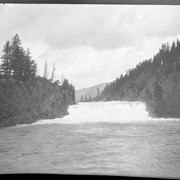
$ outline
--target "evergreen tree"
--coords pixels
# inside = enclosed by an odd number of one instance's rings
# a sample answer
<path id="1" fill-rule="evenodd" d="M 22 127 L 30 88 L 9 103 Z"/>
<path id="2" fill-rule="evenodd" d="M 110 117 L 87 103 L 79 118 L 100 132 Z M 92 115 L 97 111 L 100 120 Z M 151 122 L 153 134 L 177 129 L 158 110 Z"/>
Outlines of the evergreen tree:
<path id="1" fill-rule="evenodd" d="M 177 38 L 176 45 L 178 56 L 180 55 L 180 42 Z"/>
<path id="2" fill-rule="evenodd" d="M 170 52 L 170 57 L 172 65 L 176 60 L 176 47 L 175 42 L 173 42 Z"/>
<path id="3" fill-rule="evenodd" d="M 152 99 L 152 95 L 148 87 L 145 89 L 145 93 L 147 100 L 151 101 Z"/>
<path id="4" fill-rule="evenodd" d="M 12 69 L 14 78 L 18 80 L 22 80 L 23 79 L 23 75 L 24 61 L 23 62 L 24 58 L 24 54 L 23 50 L 21 46 L 21 41 L 17 33 L 12 39 Z"/>
<path id="5" fill-rule="evenodd" d="M 4 47 L 3 52 L 4 53 L 2 57 L 1 56 L 2 62 L 2 63 L 0 67 L 2 74 L 6 76 L 10 76 L 11 74 L 11 48 L 10 41 L 7 41 Z"/>
<path id="6" fill-rule="evenodd" d="M 31 60 L 30 51 L 31 50 L 27 49 L 27 52 L 24 52 L 24 56 L 25 60 L 24 65 L 24 80 L 28 80 L 30 78 L 31 74 Z"/>
<path id="7" fill-rule="evenodd" d="M 69 83 L 67 79 L 64 79 L 62 86 L 63 91 L 64 90 L 67 90 L 69 86 Z"/>
<path id="8" fill-rule="evenodd" d="M 21 41 L 17 33 L 12 39 L 12 42 L 8 41 L 6 43 L 3 50 L 4 53 L 2 57 L 2 63 L 0 67 L 2 72 L 4 76 L 10 77 L 12 75 L 13 78 L 17 80 L 26 81 L 36 76 L 37 68 L 37 64 L 31 59 L 30 50 L 25 51 L 21 45 Z"/>
<path id="9" fill-rule="evenodd" d="M 138 96 L 141 94 L 142 90 L 146 87 L 148 82 L 148 78 L 154 78 L 155 76 L 159 78 L 160 79 L 157 79 L 154 85 L 154 90 L 153 94 L 148 90 L 149 89 L 145 90 L 146 98 L 159 100 L 162 98 L 163 92 L 161 85 L 157 82 L 163 78 L 161 77 L 168 77 L 168 75 L 172 75 L 173 80 L 177 80 L 177 71 L 180 71 L 180 42 L 178 39 L 175 43 L 175 40 L 170 47 L 168 43 L 162 45 L 157 54 L 155 54 L 153 58 L 148 60 L 145 60 L 141 62 L 134 68 L 126 71 L 126 74 L 124 75 L 121 74 L 119 78 L 118 78 L 114 81 L 106 86 L 98 96 L 97 94 L 96 100 L 107 99 L 112 99 L 111 97 L 115 96 L 117 100 L 125 98 L 126 92 L 126 90 L 130 89 L 132 93 L 134 93 L 138 92 L 137 95 Z M 146 83 L 142 83 L 140 79 L 139 78 L 139 83 L 137 80 L 139 76 L 144 75 L 145 75 L 145 78 L 144 78 Z M 133 92 L 134 88 L 135 89 L 139 90 Z M 172 81 L 175 83 L 178 81 Z M 98 95 L 98 91 L 97 89 L 97 93 Z"/>
<path id="10" fill-rule="evenodd" d="M 32 79 L 33 78 L 36 76 L 37 72 L 37 65 L 33 59 L 31 62 L 30 70 Z"/>
<path id="11" fill-rule="evenodd" d="M 26 50 L 28 51 L 23 54 L 25 54 L 24 57 L 25 57 L 24 62 L 24 78 L 25 80 L 29 80 L 31 77 L 31 79 L 35 77 L 37 72 L 37 65 L 34 60 L 33 61 L 31 57 L 30 53 L 31 54 L 29 49 Z"/>
<path id="12" fill-rule="evenodd" d="M 161 87 L 157 81 L 155 81 L 154 92 L 155 101 L 156 100 L 160 100 L 162 96 L 162 94 L 163 92 Z"/>

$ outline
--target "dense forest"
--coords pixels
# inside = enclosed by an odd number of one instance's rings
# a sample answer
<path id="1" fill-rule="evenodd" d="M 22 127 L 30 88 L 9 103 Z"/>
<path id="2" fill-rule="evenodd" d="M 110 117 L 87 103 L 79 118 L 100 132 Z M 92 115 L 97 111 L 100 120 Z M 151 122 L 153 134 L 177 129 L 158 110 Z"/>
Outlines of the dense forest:
<path id="1" fill-rule="evenodd" d="M 167 43 L 162 45 L 158 52 L 153 58 L 140 62 L 135 68 L 127 70 L 125 75 L 121 75 L 114 81 L 106 86 L 102 92 L 95 99 L 95 101 L 109 101 L 113 100 L 136 101 L 140 101 L 145 102 L 149 111 L 151 116 L 160 117 L 171 117 L 180 118 L 180 110 L 179 112 L 180 106 L 180 41 L 178 40 L 173 42 L 171 46 Z"/>
<path id="2" fill-rule="evenodd" d="M 58 117 L 61 117 L 68 114 L 68 105 L 75 104 L 75 89 L 73 85 L 69 83 L 67 79 L 64 78 L 61 82 L 58 80 L 55 81 L 55 67 L 54 65 L 52 71 L 50 79 L 48 77 L 48 67 L 47 62 L 45 62 L 44 71 L 44 76 L 42 77 L 37 75 L 37 66 L 36 62 L 32 59 L 31 54 L 29 49 L 25 50 L 22 45 L 21 41 L 17 33 L 11 41 L 7 41 L 4 46 L 3 50 L 3 54 L 1 58 L 0 71 L 0 126 L 8 126 L 25 123 L 31 123 L 36 121 L 39 119 L 46 119 Z"/>

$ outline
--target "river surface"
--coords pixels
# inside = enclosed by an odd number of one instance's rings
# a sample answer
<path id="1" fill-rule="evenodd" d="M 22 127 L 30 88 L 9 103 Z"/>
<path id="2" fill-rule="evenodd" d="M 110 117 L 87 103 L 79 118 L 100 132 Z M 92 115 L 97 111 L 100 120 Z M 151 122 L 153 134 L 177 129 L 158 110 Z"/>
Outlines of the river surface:
<path id="1" fill-rule="evenodd" d="M 134 103 L 130 102 L 99 102 L 95 103 L 80 103 L 69 108 L 69 115 L 60 119 L 46 120 L 42 120 L 30 125 L 21 125 L 5 128 L 0 128 L 0 173 L 41 173 L 74 174 L 113 175 L 124 176 L 163 177 L 180 177 L 180 120 L 176 119 L 154 119 L 149 117 L 144 104 L 138 102 Z"/>

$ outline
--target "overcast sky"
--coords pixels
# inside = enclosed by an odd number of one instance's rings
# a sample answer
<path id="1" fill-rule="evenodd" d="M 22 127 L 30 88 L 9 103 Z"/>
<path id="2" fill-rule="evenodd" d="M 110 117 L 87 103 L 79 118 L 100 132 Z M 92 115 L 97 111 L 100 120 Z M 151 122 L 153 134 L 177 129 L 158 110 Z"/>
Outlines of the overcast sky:
<path id="1" fill-rule="evenodd" d="M 137 63 L 150 58 L 157 53 L 162 43 L 171 42 L 180 37 L 180 6 L 134 5 L 66 5 L 57 4 L 37 5 L 4 5 L 0 4 L 0 49 L 2 54 L 3 45 L 17 33 L 22 41 L 23 47 L 30 48 L 33 59 L 38 63 L 38 72 L 41 76 L 43 73 L 44 63 L 46 59 L 49 65 L 49 72 L 51 72 L 53 63 L 55 63 L 56 70 L 55 74 L 57 79 L 61 79 L 62 73 L 72 83 L 75 85 L 76 89 L 87 87 L 102 83 L 111 81 L 118 77 L 128 69 L 135 67 Z"/>

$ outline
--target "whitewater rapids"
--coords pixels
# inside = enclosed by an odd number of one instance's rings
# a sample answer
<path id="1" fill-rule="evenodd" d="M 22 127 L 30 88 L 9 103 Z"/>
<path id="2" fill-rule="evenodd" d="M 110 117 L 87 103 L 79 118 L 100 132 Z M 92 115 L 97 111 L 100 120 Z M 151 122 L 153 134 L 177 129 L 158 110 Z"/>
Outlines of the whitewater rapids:
<path id="1" fill-rule="evenodd" d="M 85 102 L 70 106 L 68 110 L 70 114 L 62 118 L 60 118 L 41 120 L 33 124 L 38 124 L 59 123 L 68 124 L 87 123 L 107 122 L 112 123 L 128 123 L 143 122 L 167 120 L 173 120 L 175 119 L 152 118 L 150 117 L 148 112 L 146 111 L 146 107 L 145 103 L 139 102 L 116 101 L 112 101 L 110 102 Z"/>

